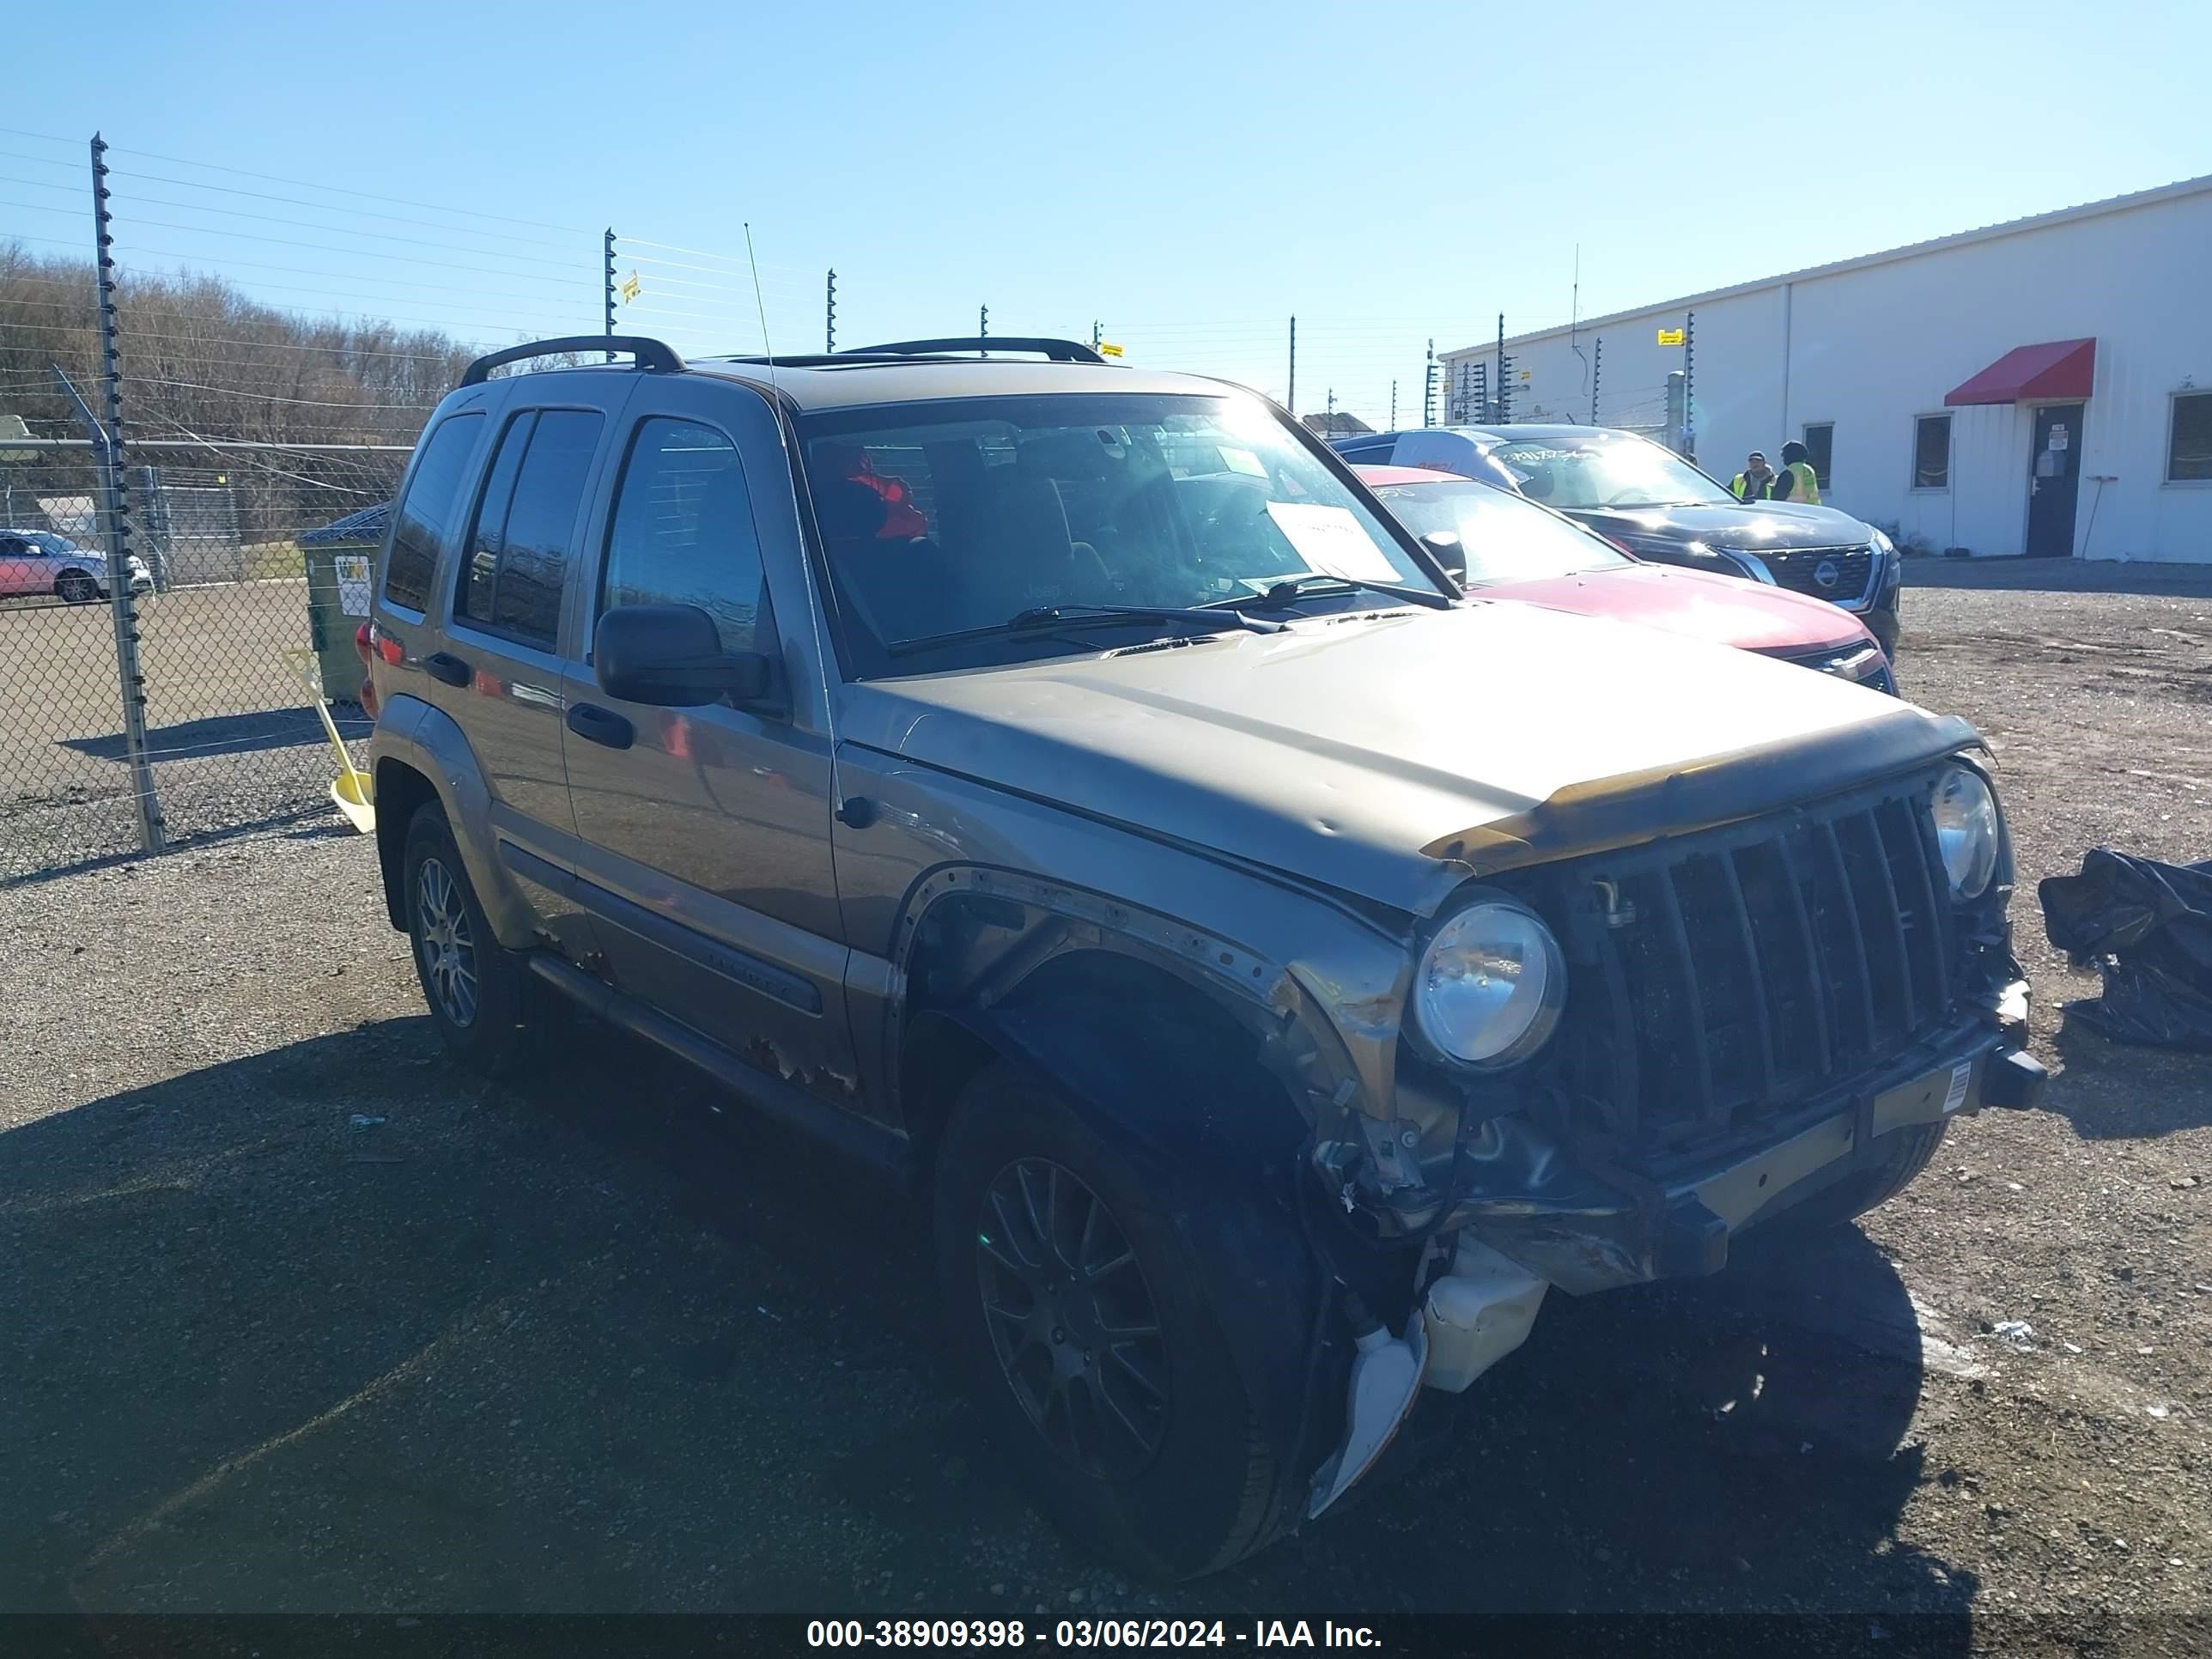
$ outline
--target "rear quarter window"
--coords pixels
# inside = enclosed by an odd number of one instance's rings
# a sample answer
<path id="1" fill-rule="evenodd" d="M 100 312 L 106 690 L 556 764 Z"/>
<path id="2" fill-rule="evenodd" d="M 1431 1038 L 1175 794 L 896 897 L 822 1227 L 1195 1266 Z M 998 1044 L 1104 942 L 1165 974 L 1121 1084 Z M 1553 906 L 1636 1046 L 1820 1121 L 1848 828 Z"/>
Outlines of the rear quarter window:
<path id="1" fill-rule="evenodd" d="M 480 412 L 472 411 L 451 416 L 438 425 L 423 441 L 422 452 L 396 514 L 383 591 L 387 602 L 418 613 L 427 611 L 441 550 L 460 515 L 470 459 L 482 419 Z"/>

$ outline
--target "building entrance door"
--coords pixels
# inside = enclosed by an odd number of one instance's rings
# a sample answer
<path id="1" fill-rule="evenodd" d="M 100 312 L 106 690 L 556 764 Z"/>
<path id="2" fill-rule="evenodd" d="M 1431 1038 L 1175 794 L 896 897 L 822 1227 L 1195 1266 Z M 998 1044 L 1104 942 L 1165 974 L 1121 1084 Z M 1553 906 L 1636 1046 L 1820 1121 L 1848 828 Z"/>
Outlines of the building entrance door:
<path id="1" fill-rule="evenodd" d="M 2075 514 L 2082 447 L 2082 403 L 2046 405 L 2035 410 L 2025 552 L 2031 557 L 2070 557 L 2074 551 Z"/>

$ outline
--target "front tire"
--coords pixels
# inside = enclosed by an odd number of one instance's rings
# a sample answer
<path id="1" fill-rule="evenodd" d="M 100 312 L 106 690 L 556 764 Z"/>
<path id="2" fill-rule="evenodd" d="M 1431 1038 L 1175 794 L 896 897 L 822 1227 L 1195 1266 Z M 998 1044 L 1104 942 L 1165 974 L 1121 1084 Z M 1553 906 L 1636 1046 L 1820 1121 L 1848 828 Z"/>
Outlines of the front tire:
<path id="1" fill-rule="evenodd" d="M 1036 1502 L 1078 1541 L 1152 1579 L 1184 1579 L 1220 1570 L 1270 1542 L 1282 1508 L 1282 1471 L 1265 1442 L 1188 1244 L 1134 1168 L 1100 1138 L 1062 1095 L 1002 1060 L 988 1064 L 964 1089 L 939 1152 L 935 1204 L 938 1264 L 955 1347 L 993 1443 L 1003 1451 Z"/>
<path id="2" fill-rule="evenodd" d="M 419 807 L 409 824 L 404 851 L 403 877 L 410 939 L 428 1009 L 449 1051 L 489 1076 L 514 1073 L 535 1048 L 529 1013 L 534 1004 L 527 973 L 518 957 L 501 945 L 489 927 L 441 806 L 432 801 Z"/>
<path id="3" fill-rule="evenodd" d="M 93 577 L 76 572 L 69 572 L 57 580 L 54 591 L 57 596 L 65 604 L 83 605 L 94 603 L 101 598 L 100 587 Z"/>

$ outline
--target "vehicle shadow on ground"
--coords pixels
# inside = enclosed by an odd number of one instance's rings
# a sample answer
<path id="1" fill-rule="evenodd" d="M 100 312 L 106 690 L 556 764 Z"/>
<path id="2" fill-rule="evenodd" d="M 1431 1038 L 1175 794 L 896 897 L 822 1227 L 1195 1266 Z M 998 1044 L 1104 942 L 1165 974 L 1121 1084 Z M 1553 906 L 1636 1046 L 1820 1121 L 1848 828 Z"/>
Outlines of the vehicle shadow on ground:
<path id="1" fill-rule="evenodd" d="M 1954 1615 L 1962 1650 L 1973 1577 L 1895 1540 L 1897 1516 L 1926 1473 L 1909 1431 L 1922 1382 L 1913 1311 L 1889 1263 L 1856 1231 L 1806 1248 L 1760 1249 L 1715 1281 L 1581 1301 L 1554 1297 L 1528 1346 L 1462 1398 L 1429 1395 L 1386 1480 L 1255 1561 L 1202 1584 L 1157 1592 L 1066 1547 L 993 1469 L 939 1353 L 934 1289 L 913 1208 L 622 1037 L 582 1025 L 555 1042 L 538 1081 L 492 1086 L 454 1069 L 421 1018 L 380 1022 L 124 1093 L 0 1136 L 0 1606 L 25 1610 L 781 1610 L 841 1614 L 1146 1611 L 1239 1618 L 1335 1610 L 1818 1609 Z"/>

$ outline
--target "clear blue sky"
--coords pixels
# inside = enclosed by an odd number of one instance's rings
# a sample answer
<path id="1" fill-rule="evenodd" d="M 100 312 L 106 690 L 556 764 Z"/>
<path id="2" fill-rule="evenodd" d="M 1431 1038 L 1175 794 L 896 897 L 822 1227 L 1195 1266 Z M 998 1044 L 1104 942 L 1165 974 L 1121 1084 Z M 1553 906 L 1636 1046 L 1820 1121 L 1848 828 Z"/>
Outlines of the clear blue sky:
<path id="1" fill-rule="evenodd" d="M 2212 171 L 2203 105 L 2212 9 L 2200 3 L 1743 6 L 1115 3 L 584 6 L 441 3 L 175 5 L 166 0 L 114 0 L 99 8 L 19 5 L 9 21 L 6 126 L 72 142 L 1 134 L 0 233 L 82 242 L 81 142 L 97 126 L 114 146 L 126 264 L 209 265 L 276 302 L 446 323 L 474 339 L 598 325 L 599 228 L 723 258 L 623 245 L 646 291 L 626 319 L 699 349 L 757 345 L 741 223 L 752 222 L 778 349 L 820 349 L 822 270 L 840 273 L 840 341 L 972 330 L 986 301 L 994 331 L 1088 334 L 1095 319 L 1139 362 L 1231 374 L 1282 395 L 1286 318 L 1298 314 L 1300 409 L 1337 399 L 1379 422 L 1396 376 L 1403 419 L 1418 420 L 1421 350 L 1566 319 L 1578 245 L 1584 316 Z M 313 191 L 207 170 L 213 166 L 313 182 Z"/>

